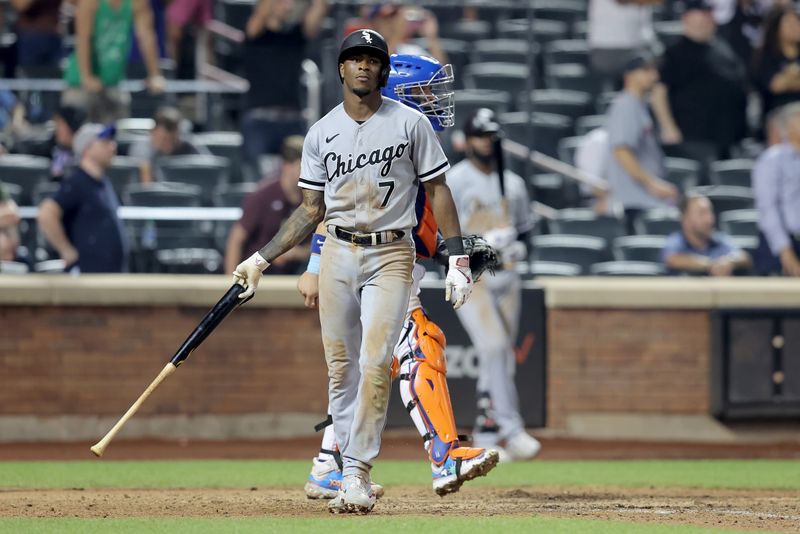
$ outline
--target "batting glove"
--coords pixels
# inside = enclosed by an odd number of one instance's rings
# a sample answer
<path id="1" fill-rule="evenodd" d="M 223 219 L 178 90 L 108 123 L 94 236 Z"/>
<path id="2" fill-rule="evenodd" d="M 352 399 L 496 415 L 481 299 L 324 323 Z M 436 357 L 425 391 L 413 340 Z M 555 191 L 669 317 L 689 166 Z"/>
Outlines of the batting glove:
<path id="1" fill-rule="evenodd" d="M 449 267 L 445 282 L 446 291 L 445 300 L 450 301 L 453 305 L 454 309 L 458 309 L 467 299 L 472 291 L 473 281 L 472 275 L 469 263 L 469 256 L 465 255 L 449 256 Z"/>
<path id="2" fill-rule="evenodd" d="M 270 264 L 257 251 L 254 254 L 239 264 L 233 273 L 233 282 L 243 286 L 246 289 L 239 295 L 238 299 L 244 299 L 249 297 L 254 294 L 260 280 L 263 272 Z"/>

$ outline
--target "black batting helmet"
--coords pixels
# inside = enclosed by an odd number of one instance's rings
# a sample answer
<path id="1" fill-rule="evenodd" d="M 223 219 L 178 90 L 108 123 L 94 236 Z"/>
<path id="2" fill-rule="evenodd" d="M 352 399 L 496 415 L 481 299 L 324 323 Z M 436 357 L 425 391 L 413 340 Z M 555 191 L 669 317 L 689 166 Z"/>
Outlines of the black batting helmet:
<path id="1" fill-rule="evenodd" d="M 338 57 L 338 64 L 342 64 L 348 57 L 357 53 L 366 52 L 376 56 L 381 60 L 383 66 L 379 83 L 379 88 L 386 85 L 390 72 L 390 58 L 387 43 L 381 34 L 371 29 L 360 29 L 351 33 L 345 37 L 341 45 Z M 340 81 L 344 81 L 340 75 Z"/>
<path id="2" fill-rule="evenodd" d="M 466 122 L 463 129 L 464 135 L 468 137 L 475 136 L 480 136 L 494 134 L 500 134 L 502 130 L 493 110 L 486 108 L 480 108 L 473 113 Z"/>

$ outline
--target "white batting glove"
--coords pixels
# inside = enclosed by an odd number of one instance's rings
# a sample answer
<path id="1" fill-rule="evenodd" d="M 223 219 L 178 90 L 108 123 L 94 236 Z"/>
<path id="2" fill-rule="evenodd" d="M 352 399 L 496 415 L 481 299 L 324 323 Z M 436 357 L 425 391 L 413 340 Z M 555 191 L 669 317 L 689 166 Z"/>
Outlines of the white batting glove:
<path id="1" fill-rule="evenodd" d="M 449 256 L 449 267 L 445 282 L 446 291 L 445 300 L 452 302 L 454 309 L 457 309 L 464 304 L 472 291 L 473 281 L 471 270 L 469 264 L 469 256 L 465 255 Z"/>
<path id="2" fill-rule="evenodd" d="M 241 285 L 246 289 L 237 298 L 244 299 L 254 294 L 260 280 L 263 272 L 270 264 L 257 251 L 254 254 L 239 264 L 233 273 L 233 282 Z"/>

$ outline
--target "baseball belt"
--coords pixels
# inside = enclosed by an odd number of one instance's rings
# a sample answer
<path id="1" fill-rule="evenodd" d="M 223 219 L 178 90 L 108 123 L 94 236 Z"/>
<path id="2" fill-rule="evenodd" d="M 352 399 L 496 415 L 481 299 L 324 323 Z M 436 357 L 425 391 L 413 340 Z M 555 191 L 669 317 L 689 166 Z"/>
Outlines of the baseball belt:
<path id="1" fill-rule="evenodd" d="M 390 243 L 398 240 L 404 237 L 405 232 L 401 230 L 392 230 L 369 233 L 356 233 L 350 232 L 334 225 L 330 225 L 327 230 L 333 235 L 339 239 L 360 246 L 373 246 Z"/>

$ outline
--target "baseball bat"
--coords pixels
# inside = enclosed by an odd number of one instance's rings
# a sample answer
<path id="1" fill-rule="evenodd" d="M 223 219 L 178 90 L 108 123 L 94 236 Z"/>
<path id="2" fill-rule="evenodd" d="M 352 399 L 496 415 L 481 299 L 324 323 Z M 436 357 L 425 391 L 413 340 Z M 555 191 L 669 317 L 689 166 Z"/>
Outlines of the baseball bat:
<path id="1" fill-rule="evenodd" d="M 189 335 L 175 354 L 158 375 L 103 438 L 90 448 L 90 451 L 100 458 L 111 441 L 125 424 L 138 410 L 144 402 L 163 381 L 176 370 L 222 321 L 232 311 L 238 306 L 250 299 L 252 295 L 246 299 L 242 300 L 238 298 L 239 294 L 244 291 L 244 287 L 238 284 L 233 284 L 224 295 L 212 308 Z"/>
<path id="2" fill-rule="evenodd" d="M 492 138 L 493 152 L 495 159 L 496 168 L 498 175 L 501 197 L 505 198 L 505 192 L 504 171 L 505 167 L 504 163 L 503 142 L 503 135 L 502 131 L 498 131 Z"/>

